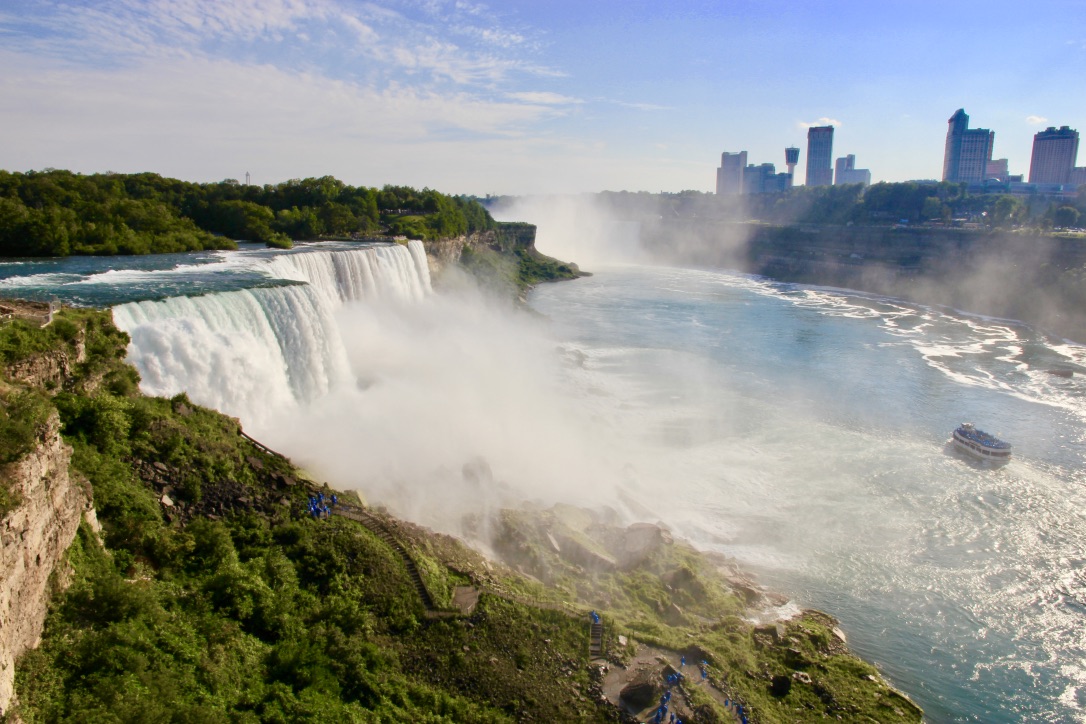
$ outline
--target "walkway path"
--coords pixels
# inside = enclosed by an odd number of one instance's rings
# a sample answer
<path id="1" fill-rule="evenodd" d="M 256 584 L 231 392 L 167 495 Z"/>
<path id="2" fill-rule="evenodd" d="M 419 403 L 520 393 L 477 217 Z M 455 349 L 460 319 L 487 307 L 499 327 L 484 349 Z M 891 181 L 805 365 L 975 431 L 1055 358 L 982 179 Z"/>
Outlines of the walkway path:
<path id="1" fill-rule="evenodd" d="M 332 513 L 359 522 L 390 546 L 400 556 L 404 563 L 414 587 L 418 593 L 427 611 L 437 611 L 432 597 L 425 585 L 417 565 L 400 542 L 394 537 L 381 520 L 367 511 L 363 508 L 343 503 L 339 503 L 330 509 Z"/>

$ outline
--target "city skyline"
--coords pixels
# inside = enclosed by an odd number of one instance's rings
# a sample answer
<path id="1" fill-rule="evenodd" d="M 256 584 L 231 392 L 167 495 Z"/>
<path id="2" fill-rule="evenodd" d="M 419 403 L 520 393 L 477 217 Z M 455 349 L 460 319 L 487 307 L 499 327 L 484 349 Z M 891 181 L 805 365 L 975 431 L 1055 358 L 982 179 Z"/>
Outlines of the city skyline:
<path id="1" fill-rule="evenodd" d="M 251 176 L 259 184 L 328 173 L 355 185 L 405 184 L 457 193 L 554 193 L 604 190 L 711 191 L 719 149 L 740 146 L 753 158 L 781 164 L 781 147 L 802 146 L 808 127 L 833 126 L 877 182 L 939 178 L 947 111 L 964 106 L 983 127 L 997 131 L 996 157 L 1009 159 L 1009 174 L 1028 174 L 1034 133 L 1049 126 L 1086 126 L 1086 98 L 1074 92 L 1086 62 L 1086 17 L 1070 0 L 1039 0 L 1035 3 L 911 0 L 905 13 L 893 2 L 876 6 L 852 0 L 819 3 L 692 0 L 665 4 L 607 0 L 586 5 L 560 0 L 547 4 L 515 0 L 496 5 L 449 0 L 102 0 L 29 0 L 0 7 L 0 123 L 7 141 L 0 149 L 0 169 L 19 171 L 57 167 L 82 172 L 151 172 L 201 182 Z M 810 64 L 828 46 L 833 56 Z"/>

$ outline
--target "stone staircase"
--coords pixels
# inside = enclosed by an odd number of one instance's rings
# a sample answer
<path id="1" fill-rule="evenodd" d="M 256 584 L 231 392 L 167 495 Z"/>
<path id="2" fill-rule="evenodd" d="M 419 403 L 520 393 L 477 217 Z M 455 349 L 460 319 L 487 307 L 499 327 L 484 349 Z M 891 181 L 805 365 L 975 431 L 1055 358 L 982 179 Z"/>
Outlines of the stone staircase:
<path id="1" fill-rule="evenodd" d="M 590 660 L 603 657 L 603 626 L 602 621 L 598 622 L 593 621 L 590 625 L 590 632 L 589 655 Z"/>
<path id="2" fill-rule="evenodd" d="M 404 563 L 410 579 L 428 613 L 437 611 L 432 597 L 424 583 L 417 565 L 405 548 L 395 537 L 378 517 L 371 514 L 363 508 L 343 503 L 339 503 L 332 509 L 331 513 L 356 521 L 364 526 L 392 548 L 400 557 Z"/>

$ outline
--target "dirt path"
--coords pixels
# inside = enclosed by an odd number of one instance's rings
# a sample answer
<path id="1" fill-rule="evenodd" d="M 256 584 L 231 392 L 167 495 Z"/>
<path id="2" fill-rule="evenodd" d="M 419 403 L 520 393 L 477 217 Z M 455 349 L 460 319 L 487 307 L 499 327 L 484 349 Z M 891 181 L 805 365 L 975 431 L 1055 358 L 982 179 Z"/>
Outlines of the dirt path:
<path id="1" fill-rule="evenodd" d="M 671 713 L 687 724 L 693 721 L 694 709 L 688 697 L 688 691 L 699 689 L 727 710 L 736 722 L 742 721 L 735 708 L 727 698 L 704 679 L 696 662 L 689 662 L 682 667 L 682 655 L 678 652 L 641 644 L 634 656 L 625 668 L 613 666 L 604 675 L 602 683 L 603 694 L 612 704 L 628 713 L 640 722 L 654 722 L 663 695 L 670 690 L 671 696 L 668 702 L 668 719 Z M 678 673 L 683 675 L 677 684 L 668 685 L 668 677 Z M 624 689 L 628 696 L 622 696 Z"/>

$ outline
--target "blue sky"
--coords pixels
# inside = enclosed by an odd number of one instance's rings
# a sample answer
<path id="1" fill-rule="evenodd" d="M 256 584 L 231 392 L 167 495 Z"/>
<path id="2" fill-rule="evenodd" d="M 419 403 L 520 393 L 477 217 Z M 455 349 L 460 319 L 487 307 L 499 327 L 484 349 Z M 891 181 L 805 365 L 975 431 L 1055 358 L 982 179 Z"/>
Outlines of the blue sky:
<path id="1" fill-rule="evenodd" d="M 909 0 L 615 2 L 507 0 L 489 5 L 461 0 L 0 0 L 0 168 L 19 171 L 56 167 L 81 171 L 154 172 L 201 182 L 252 175 L 254 184 L 329 173 L 355 185 L 405 184 L 456 193 L 487 194 L 621 190 L 712 190 L 721 151 L 748 150 L 750 162 L 783 164 L 783 147 L 794 144 L 803 149 L 797 174 L 804 172 L 806 124 L 837 124 L 834 156 L 852 153 L 877 182 L 938 177 L 948 117 L 964 106 L 973 125 L 996 131 L 995 156 L 1009 158 L 1012 173 L 1027 173 L 1032 135 L 1047 125 L 1070 125 L 1086 134 L 1086 0 Z"/>

